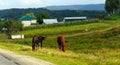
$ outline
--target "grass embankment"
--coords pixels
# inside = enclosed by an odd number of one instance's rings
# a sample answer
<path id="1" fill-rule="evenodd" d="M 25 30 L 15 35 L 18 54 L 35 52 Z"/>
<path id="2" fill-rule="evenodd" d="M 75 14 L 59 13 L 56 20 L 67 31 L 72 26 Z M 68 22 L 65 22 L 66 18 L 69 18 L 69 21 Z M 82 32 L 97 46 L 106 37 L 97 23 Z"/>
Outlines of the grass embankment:
<path id="1" fill-rule="evenodd" d="M 120 35 L 120 28 L 119 24 L 111 24 L 111 22 L 115 23 L 112 21 L 111 21 L 108 23 L 107 21 L 103 21 L 103 23 L 94 23 L 83 25 L 64 26 L 57 27 L 51 28 L 53 27 L 47 28 L 43 28 L 47 31 L 42 31 L 42 29 L 31 30 L 26 30 L 22 32 L 18 32 L 21 33 L 26 33 L 24 34 L 28 37 L 27 39 L 15 40 L 8 40 L 8 42 L 5 41 L 0 43 L 0 48 L 8 49 L 15 52 L 20 54 L 27 55 L 38 58 L 46 60 L 54 63 L 58 65 L 119 65 L 120 63 L 120 39 L 119 41 Z M 34 52 L 31 51 L 31 37 L 33 34 L 38 34 L 38 33 L 44 35 L 51 36 L 56 36 L 61 34 L 65 35 L 68 34 L 68 35 L 80 33 L 86 33 L 88 34 L 73 36 L 69 37 L 69 36 L 65 38 L 68 40 L 68 43 L 66 43 L 66 49 L 67 49 L 66 53 L 64 53 L 58 50 L 57 41 L 56 43 L 56 38 L 46 38 L 44 42 L 43 43 L 43 47 L 45 47 L 41 50 Z M 87 27 L 89 31 L 85 32 L 85 30 Z M 30 33 L 32 35 L 30 36 L 28 36 Z M 93 31 L 92 33 L 88 33 L 92 31 Z M 57 30 L 60 29 L 61 31 Z M 97 32 L 94 32 L 95 30 Z M 105 31 L 100 31 L 103 30 Z M 37 31 L 35 30 L 39 30 Z M 34 32 L 38 32 L 36 33 Z M 117 27 L 114 27 L 115 26 Z M 106 29 L 107 28 L 109 29 Z"/>

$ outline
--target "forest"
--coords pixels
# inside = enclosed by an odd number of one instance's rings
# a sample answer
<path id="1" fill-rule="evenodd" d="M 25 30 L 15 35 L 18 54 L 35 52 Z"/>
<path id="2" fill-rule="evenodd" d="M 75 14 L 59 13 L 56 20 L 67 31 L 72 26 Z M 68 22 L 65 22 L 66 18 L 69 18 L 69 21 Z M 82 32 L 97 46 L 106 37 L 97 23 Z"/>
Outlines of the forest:
<path id="1" fill-rule="evenodd" d="M 70 17 L 83 16 L 87 16 L 89 18 L 94 18 L 98 16 L 105 16 L 107 13 L 106 12 L 102 10 L 100 11 L 96 10 L 95 12 L 95 10 L 91 11 L 83 10 L 50 10 L 43 8 L 33 8 L 23 9 L 19 9 L 15 8 L 17 9 L 10 9 L 0 10 L 0 17 L 6 19 L 10 18 L 11 19 L 19 20 L 19 18 L 20 18 L 26 14 L 29 13 L 34 13 L 36 15 L 41 12 L 48 12 L 51 16 L 53 18 L 58 18 L 56 19 L 61 20 L 65 17 Z"/>

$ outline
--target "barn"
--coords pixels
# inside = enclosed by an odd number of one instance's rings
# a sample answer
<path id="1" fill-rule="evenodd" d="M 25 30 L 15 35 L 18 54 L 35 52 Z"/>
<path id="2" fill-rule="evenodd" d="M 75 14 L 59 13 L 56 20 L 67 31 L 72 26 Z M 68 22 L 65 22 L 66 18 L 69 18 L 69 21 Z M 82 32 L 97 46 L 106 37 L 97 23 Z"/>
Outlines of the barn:
<path id="1" fill-rule="evenodd" d="M 58 23 L 57 19 L 43 19 L 43 23 L 46 24 L 51 24 Z"/>
<path id="2" fill-rule="evenodd" d="M 86 20 L 88 18 L 86 17 L 65 17 L 63 20 L 63 22 L 71 21 L 80 20 Z"/>
<path id="3" fill-rule="evenodd" d="M 24 17 L 20 18 L 20 20 L 22 23 L 24 27 L 34 25 L 32 24 L 37 24 L 37 22 L 36 18 L 28 16 L 22 16 Z"/>

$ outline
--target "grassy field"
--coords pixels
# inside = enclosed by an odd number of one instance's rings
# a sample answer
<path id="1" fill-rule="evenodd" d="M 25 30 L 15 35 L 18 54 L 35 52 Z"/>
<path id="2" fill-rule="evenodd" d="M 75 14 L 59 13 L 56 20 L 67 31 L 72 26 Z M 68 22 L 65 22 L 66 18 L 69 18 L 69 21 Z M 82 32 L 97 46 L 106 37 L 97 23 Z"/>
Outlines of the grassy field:
<path id="1" fill-rule="evenodd" d="M 74 24 L 70 25 L 70 24 L 66 26 L 65 25 L 55 26 L 55 23 L 53 27 L 46 27 L 34 29 L 36 27 L 30 28 L 28 28 L 20 32 L 15 32 L 14 34 L 20 33 L 21 34 L 25 34 L 26 39 L 15 40 L 7 39 L 5 38 L 9 38 L 6 35 L 2 34 L 0 34 L 1 37 L 4 37 L 4 39 L 0 39 L 0 48 L 7 49 L 15 52 L 19 54 L 26 55 L 41 59 L 51 62 L 52 62 L 58 65 L 119 65 L 120 63 L 120 29 L 119 22 L 120 20 L 105 20 L 100 23 L 93 23 L 78 25 L 79 24 Z M 43 49 L 37 50 L 39 51 L 33 52 L 31 50 L 31 39 L 34 34 L 39 34 L 47 36 L 47 37 L 43 43 Z M 68 43 L 66 43 L 66 47 L 67 51 L 64 53 L 59 50 L 57 44 L 56 40 L 56 36 L 58 36 L 59 35 L 65 35 L 67 40 L 68 40 Z M 85 29 L 89 29 L 88 30 L 86 33 Z"/>
<path id="2" fill-rule="evenodd" d="M 31 37 L 35 34 L 39 34 L 47 36 L 54 35 L 64 35 L 62 34 L 66 35 L 64 34 L 70 34 L 68 33 L 72 34 L 76 33 L 85 32 L 85 29 L 88 29 L 90 31 L 97 29 L 99 29 L 104 28 L 109 26 L 109 24 L 99 23 L 95 23 L 93 24 L 79 25 L 71 26 L 67 26 L 57 27 L 49 28 L 39 29 L 31 30 L 20 32 L 20 34 L 23 34 L 27 37 Z M 97 26 L 96 27 L 96 25 L 97 25 Z"/>

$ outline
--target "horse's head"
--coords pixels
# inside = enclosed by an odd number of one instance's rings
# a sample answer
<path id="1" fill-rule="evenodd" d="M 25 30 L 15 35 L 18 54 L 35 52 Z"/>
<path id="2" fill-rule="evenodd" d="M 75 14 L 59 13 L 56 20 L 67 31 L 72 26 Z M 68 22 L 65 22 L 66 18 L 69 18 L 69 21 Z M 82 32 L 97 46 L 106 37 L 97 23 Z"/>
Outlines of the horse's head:
<path id="1" fill-rule="evenodd" d="M 43 41 L 46 37 L 42 36 L 43 37 L 41 37 Z"/>
<path id="2" fill-rule="evenodd" d="M 67 39 L 66 41 L 65 39 L 65 43 L 68 43 Z"/>

